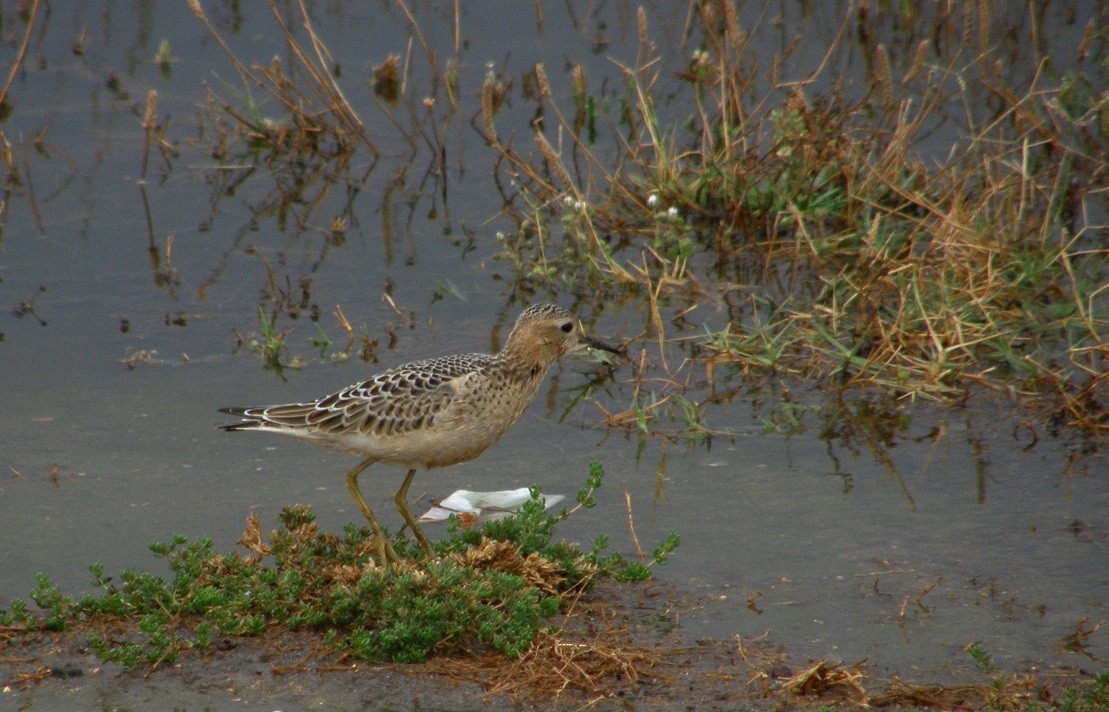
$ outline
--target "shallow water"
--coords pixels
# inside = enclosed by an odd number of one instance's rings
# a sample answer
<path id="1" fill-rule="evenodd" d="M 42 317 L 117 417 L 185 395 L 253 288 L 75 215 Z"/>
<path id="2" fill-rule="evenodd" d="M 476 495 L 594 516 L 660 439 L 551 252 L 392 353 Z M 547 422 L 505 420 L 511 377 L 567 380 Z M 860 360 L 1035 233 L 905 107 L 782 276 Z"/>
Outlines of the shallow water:
<path id="1" fill-rule="evenodd" d="M 176 534 L 213 537 L 219 547 L 232 548 L 252 510 L 270 526 L 283 505 L 311 503 L 325 529 L 359 519 L 340 477 L 351 458 L 275 438 L 219 433 L 217 407 L 312 399 L 398 363 L 440 353 L 489 350 L 521 307 L 505 305 L 511 273 L 490 234 L 507 226 L 490 179 L 491 155 L 468 124 L 472 103 L 446 124 L 447 183 L 421 183 L 429 152 L 420 140 L 413 159 L 382 112 L 366 97 L 359 105 L 385 151 L 352 211 L 343 246 L 326 246 L 335 195 L 316 208 L 292 206 L 284 229 L 260 206 L 273 184 L 261 169 L 229 191 L 201 136 L 205 82 L 226 98 L 237 92 L 232 68 L 181 2 L 131 14 L 54 8 L 13 88 L 15 113 L 3 127 L 33 185 L 35 202 L 11 193 L 0 243 L 0 391 L 0 606 L 27 593 L 41 571 L 70 593 L 87 591 L 92 561 L 111 571 L 158 566 L 145 546 Z M 1088 658 L 1059 650 L 1060 638 L 1105 617 L 1109 580 L 1109 475 L 1100 459 L 1071 457 L 1080 445 L 1036 426 L 1037 440 L 1005 397 L 980 393 L 965 407 L 913 406 L 888 436 L 877 436 L 858 402 L 843 417 L 831 403 L 791 437 L 765 431 L 766 400 L 756 391 L 709 412 L 710 424 L 732 435 L 690 445 L 606 431 L 592 403 L 581 403 L 562 419 L 572 388 L 586 382 L 596 367 L 567 361 L 509 436 L 477 461 L 419 476 L 413 489 L 425 501 L 459 489 L 492 490 L 539 484 L 548 492 L 574 496 L 595 458 L 608 472 L 597 506 L 564 524 L 565 536 L 586 543 L 610 531 L 615 549 L 631 551 L 623 489 L 630 497 L 636 533 L 647 550 L 673 530 L 683 542 L 657 576 L 704 598 L 701 608 L 680 611 L 680 624 L 696 638 L 768 633 L 795 657 L 869 658 L 885 669 L 936 677 L 965 675 L 973 665 L 962 648 L 978 640 L 1002 667 L 1024 663 L 1089 665 Z M 615 70 L 608 58 L 634 55 L 634 16 L 622 3 L 570 21 L 548 4 L 539 43 L 505 39 L 537 33 L 533 5 L 469 8 L 463 17 L 462 88 L 472 97 L 490 60 L 514 77 L 543 60 L 564 88 L 563 59 L 570 54 L 596 77 Z M 269 284 L 266 262 L 283 290 L 307 280 L 335 352 L 345 339 L 330 311 L 338 303 L 354 327 L 379 342 L 378 364 L 320 358 L 310 346 L 317 329 L 307 318 L 277 323 L 305 367 L 276 378 L 231 333 L 258 334 L 258 307 Z M 316 21 L 346 72 L 363 75 L 389 51 L 403 55 L 409 29 L 394 5 L 365 10 L 320 9 Z M 164 173 L 155 154 L 144 193 L 137 180 L 142 156 L 141 106 L 153 87 L 182 155 Z M 261 62 L 282 51 L 266 11 L 240 18 L 213 13 L 237 52 Z M 361 480 L 371 506 L 395 527 L 389 500 L 404 473 L 377 466 Z M 631 375 L 618 369 L 614 381 L 590 398 L 611 412 L 629 407 Z M 642 320 L 630 311 L 604 313 L 595 328 L 610 338 L 639 333 Z M 418 7 L 424 37 L 446 57 L 452 42 L 449 24 Z M 166 80 L 151 59 L 165 37 L 176 60 Z M 1109 659 L 1109 636 L 1099 632 L 1088 640 L 1091 655 Z M 654 29 L 685 11 L 665 8 L 649 12 Z M 157 354 L 130 370 L 122 361 L 143 350 Z M 45 154 L 35 150 L 30 138 L 47 126 Z M 126 99 L 106 86 L 111 72 L 119 74 Z M 399 317 L 381 297 L 386 291 L 405 315 Z M 84 27 L 84 56 L 71 49 Z M 427 63 L 413 61 L 415 83 Z M 5 14 L 5 29 L 23 27 Z"/>

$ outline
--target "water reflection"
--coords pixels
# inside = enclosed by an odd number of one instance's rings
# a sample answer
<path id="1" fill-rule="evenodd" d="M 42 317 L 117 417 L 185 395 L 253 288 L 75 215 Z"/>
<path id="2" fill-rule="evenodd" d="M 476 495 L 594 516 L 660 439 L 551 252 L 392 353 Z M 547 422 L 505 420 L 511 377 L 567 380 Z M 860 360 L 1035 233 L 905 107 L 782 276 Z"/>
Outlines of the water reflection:
<path id="1" fill-rule="evenodd" d="M 637 60 L 639 21 L 627 4 L 463 8 L 456 39 L 452 6 L 413 4 L 414 19 L 389 7 L 331 4 L 308 9 L 331 60 L 301 59 L 263 7 L 214 6 L 209 32 L 181 7 L 146 4 L 135 14 L 55 8 L 35 32 L 3 131 L 4 194 L 0 204 L 0 300 L 9 316 L 0 329 L 0 402 L 7 419 L 0 437 L 0 519 L 6 523 L 1 598 L 25 595 L 37 570 L 48 570 L 66 589 L 87 586 L 85 566 L 99 559 L 110 569 L 145 565 L 145 543 L 180 531 L 234 542 L 248 508 L 268 512 L 309 497 L 332 529 L 356 517 L 342 491 L 314 477 L 336 463 L 281 448 L 280 456 L 217 440 L 213 412 L 233 392 L 246 401 L 293 400 L 358 380 L 368 369 L 449 351 L 496 351 L 521 304 L 551 299 L 581 315 L 589 331 L 618 337 L 631 346 L 633 362 L 619 367 L 570 365 L 552 376 L 540 400 L 506 442 L 448 484 L 418 481 L 433 499 L 461 486 L 483 491 L 543 483 L 545 491 L 575 491 L 590 459 L 601 459 L 612 476 L 597 516 L 567 523 L 567 535 L 586 542 L 603 530 L 627 542 L 620 488 L 626 487 L 642 537 L 678 530 L 685 540 L 662 577 L 727 600 L 682 623 L 707 635 L 770 633 L 801 654 L 871 655 L 891 666 L 944 667 L 971 638 L 984 637 L 1000 657 L 1048 659 L 1064 635 L 1073 654 L 1106 656 L 1104 638 L 1089 622 L 1103 616 L 1106 488 L 1098 441 L 1017 413 L 1006 397 L 974 390 L 967 403 L 942 407 L 826 383 L 823 391 L 796 379 L 806 360 L 782 358 L 793 335 L 769 327 L 791 313 L 790 293 L 824 289 L 801 261 L 769 262 L 757 241 L 781 226 L 747 223 L 712 250 L 715 230 L 687 233 L 670 221 L 642 240 L 635 224 L 614 222 L 576 246 L 565 236 L 583 216 L 533 189 L 562 182 L 551 159 L 530 175 L 491 148 L 497 144 L 531 160 L 536 122 L 583 193 L 604 194 L 611 184 L 591 172 L 589 153 L 643 140 L 642 127 L 621 123 L 630 87 L 620 62 Z M 941 7 L 927 7 L 929 35 L 903 35 L 881 14 L 845 53 L 844 67 L 911 66 L 922 41 L 944 44 L 953 30 Z M 658 83 L 691 69 L 692 48 L 707 38 L 681 35 L 682 4 L 649 11 Z M 852 19 L 791 3 L 769 5 L 781 14 L 777 50 L 810 21 L 833 36 Z M 366 82 L 389 55 L 398 57 L 397 102 L 375 98 Z M 307 72 L 340 82 L 361 126 L 328 95 L 306 95 Z M 847 379 L 867 372 L 870 344 L 841 352 Z M 792 49 L 785 61 L 802 63 L 821 50 L 815 40 Z M 164 36 L 176 61 L 166 77 L 154 57 Z M 659 103 L 660 126 L 688 113 L 688 106 Z M 1016 76 L 1034 55 L 1015 56 L 1002 70 Z M 287 17 L 290 36 L 312 47 L 295 16 Z M 215 43 L 218 34 L 244 63 L 239 70 Z M 751 67 L 752 83 L 770 82 L 770 67 Z M 145 98 L 158 88 L 157 113 L 147 121 Z M 23 27 L 13 8 L 5 7 L 4 27 Z M 613 258 L 609 277 L 591 268 Z M 998 111 L 986 96 L 982 119 Z M 535 62 L 546 66 L 544 94 Z"/>

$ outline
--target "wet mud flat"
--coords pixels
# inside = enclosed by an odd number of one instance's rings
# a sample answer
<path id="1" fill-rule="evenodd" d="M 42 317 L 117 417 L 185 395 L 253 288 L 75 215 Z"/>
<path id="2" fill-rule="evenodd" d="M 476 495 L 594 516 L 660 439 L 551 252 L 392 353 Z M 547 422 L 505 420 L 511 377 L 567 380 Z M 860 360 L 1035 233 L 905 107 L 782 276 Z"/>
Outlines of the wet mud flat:
<path id="1" fill-rule="evenodd" d="M 174 663 L 152 671 L 128 671 L 116 665 L 103 664 L 85 650 L 85 634 L 79 631 L 26 636 L 0 653 L 0 677 L 4 682 L 4 708 L 43 710 L 64 707 L 74 709 L 172 709 L 391 710 L 411 709 L 460 710 L 532 708 L 577 709 L 587 705 L 599 708 L 690 709 L 764 709 L 768 701 L 746 684 L 751 673 L 735 640 L 685 640 L 680 631 L 674 606 L 695 607 L 697 602 L 653 581 L 632 585 L 603 584 L 580 604 L 585 611 L 566 619 L 576 630 L 562 633 L 560 645 L 573 646 L 590 637 L 634 653 L 616 675 L 597 673 L 590 690 L 581 687 L 582 677 L 560 681 L 557 672 L 538 682 L 520 662 L 498 655 L 459 653 L 420 664 L 375 664 L 350 658 L 325 645 L 321 633 L 280 631 L 255 637 L 220 638 L 206 654 L 187 653 Z M 770 649 L 762 645 L 759 660 Z"/>
<path id="2" fill-rule="evenodd" d="M 766 636 L 690 639 L 680 624 L 681 618 L 712 604 L 703 594 L 689 594 L 663 583 L 648 581 L 631 585 L 605 582 L 578 604 L 582 609 L 558 623 L 567 625 L 555 644 L 582 650 L 613 651 L 608 665 L 584 653 L 578 661 L 568 654 L 565 666 L 528 667 L 526 654 L 517 660 L 479 652 L 460 652 L 419 664 L 375 664 L 353 659 L 327 646 L 321 633 L 309 631 L 277 631 L 255 637 L 220 638 L 207 653 L 187 653 L 174 663 L 155 669 L 128 671 L 114 664 L 103 664 L 87 652 L 83 631 L 21 636 L 18 642 L 0 630 L 0 707 L 15 710 L 93 709 L 114 710 L 164 709 L 185 710 L 481 710 L 494 709 L 793 710 L 882 708 L 887 709 L 981 709 L 993 702 L 1057 704 L 1068 687 L 1087 687 L 1092 676 L 1076 668 L 1010 674 L 1004 687 L 992 680 L 958 683 L 905 680 L 873 660 L 847 665 L 833 660 L 799 661 Z"/>

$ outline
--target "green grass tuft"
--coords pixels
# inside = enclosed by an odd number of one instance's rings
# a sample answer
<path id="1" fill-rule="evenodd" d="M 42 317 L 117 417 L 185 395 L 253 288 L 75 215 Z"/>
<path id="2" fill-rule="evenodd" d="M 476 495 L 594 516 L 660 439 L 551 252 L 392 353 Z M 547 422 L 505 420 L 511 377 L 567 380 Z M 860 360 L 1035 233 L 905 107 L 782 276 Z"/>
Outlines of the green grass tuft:
<path id="1" fill-rule="evenodd" d="M 209 649 L 215 636 L 256 636 L 274 628 L 320 630 L 331 645 L 356 657 L 374 661 L 421 662 L 434 655 L 460 651 L 496 651 L 512 659 L 526 650 L 540 630 L 551 629 L 553 616 L 603 576 L 625 581 L 647 579 L 652 565 L 663 564 L 680 540 L 673 534 L 656 549 L 650 561 L 625 563 L 620 553 L 605 554 L 608 538 L 602 534 L 588 551 L 554 537 L 554 528 L 568 513 L 547 515 L 537 489 L 518 515 L 487 523 L 480 529 L 464 530 L 454 521 L 446 537 L 435 545 L 437 559 L 419 563 L 420 548 L 398 535 L 393 537 L 394 547 L 413 556 L 387 569 L 371 558 L 376 549 L 369 530 L 348 525 L 342 534 L 321 532 L 309 507 L 297 505 L 281 511 L 281 527 L 264 540 L 256 517 L 251 517 L 242 541 L 248 553 L 217 553 L 210 539 L 176 536 L 171 542 L 154 542 L 149 549 L 169 565 L 170 578 L 128 569 L 114 582 L 98 563 L 90 566 L 93 585 L 103 593 L 78 600 L 64 594 L 42 573 L 31 597 L 45 613 L 35 618 L 18 599 L 0 618 L 0 623 L 21 622 L 26 629 L 88 629 L 88 648 L 102 660 L 132 667 L 172 662 L 184 651 Z M 601 485 L 604 470 L 595 462 L 578 500 L 580 506 L 594 506 L 593 492 Z M 124 626 L 123 636 L 105 633 L 108 622 Z"/>

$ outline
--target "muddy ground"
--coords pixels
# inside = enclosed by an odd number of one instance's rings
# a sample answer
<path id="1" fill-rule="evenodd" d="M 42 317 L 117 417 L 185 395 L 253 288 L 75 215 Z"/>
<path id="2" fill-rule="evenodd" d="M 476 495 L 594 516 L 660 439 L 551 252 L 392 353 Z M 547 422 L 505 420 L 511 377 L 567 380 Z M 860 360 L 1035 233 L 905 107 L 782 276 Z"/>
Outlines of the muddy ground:
<path id="1" fill-rule="evenodd" d="M 790 661 L 786 650 L 760 639 L 689 640 L 682 634 L 680 615 L 704 603 L 667 586 L 649 581 L 635 585 L 605 583 L 578 605 L 559 644 L 583 649 L 595 643 L 598 656 L 566 660 L 565 666 L 539 661 L 535 664 L 463 651 L 422 664 L 372 664 L 349 658 L 323 645 L 319 634 L 280 632 L 253 638 L 220 639 L 208 652 L 183 654 L 176 662 L 151 670 L 128 671 L 113 664 L 104 664 L 84 650 L 85 631 L 26 635 L 0 628 L 0 710 L 167 710 L 194 711 L 420 710 L 561 709 L 726 710 L 853 709 L 865 704 L 892 709 L 925 705 L 929 699 L 945 708 L 976 709 L 989 685 L 920 689 L 908 696 L 889 697 L 889 679 L 880 679 L 875 668 L 827 667 L 802 680 L 812 661 Z M 1081 673 L 1061 671 L 1048 684 L 1038 679 L 1012 691 L 1021 699 L 1055 699 L 1065 685 L 1083 682 Z"/>

